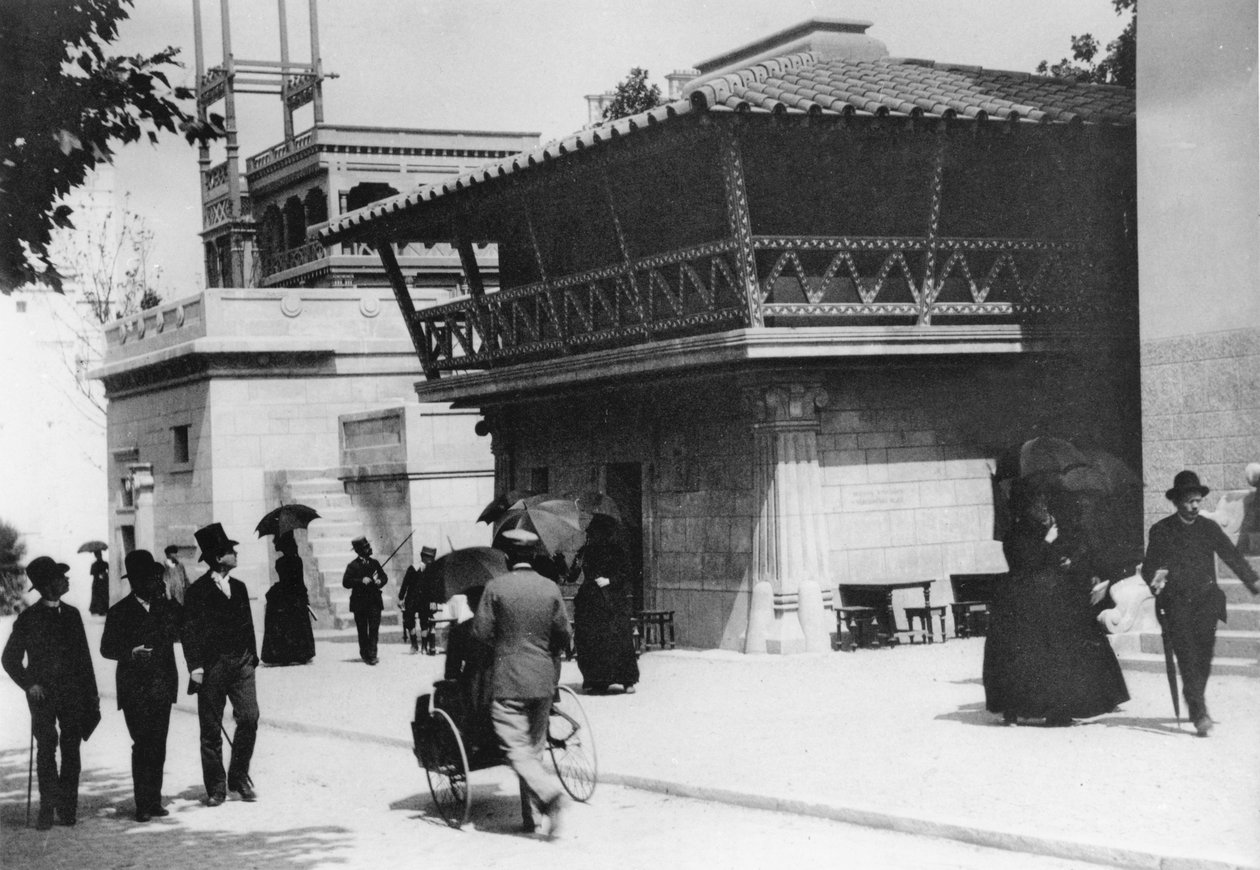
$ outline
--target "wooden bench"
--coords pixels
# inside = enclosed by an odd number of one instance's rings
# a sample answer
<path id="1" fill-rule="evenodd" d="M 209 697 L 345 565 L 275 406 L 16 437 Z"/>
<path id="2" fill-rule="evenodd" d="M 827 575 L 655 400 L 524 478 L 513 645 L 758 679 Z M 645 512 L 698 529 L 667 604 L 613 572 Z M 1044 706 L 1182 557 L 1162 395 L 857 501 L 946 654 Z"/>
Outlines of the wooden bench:
<path id="1" fill-rule="evenodd" d="M 960 638 L 982 636 L 987 634 L 990 606 L 998 588 L 1008 580 L 1008 573 L 985 573 L 983 574 L 950 574 L 950 580 L 954 598 L 954 602 L 950 605 L 955 625 L 955 636 Z"/>
<path id="2" fill-rule="evenodd" d="M 641 640 L 642 648 L 647 649 L 655 645 L 661 649 L 674 649 L 675 643 L 674 610 L 642 610 L 635 613 L 635 620 L 641 632 Z"/>

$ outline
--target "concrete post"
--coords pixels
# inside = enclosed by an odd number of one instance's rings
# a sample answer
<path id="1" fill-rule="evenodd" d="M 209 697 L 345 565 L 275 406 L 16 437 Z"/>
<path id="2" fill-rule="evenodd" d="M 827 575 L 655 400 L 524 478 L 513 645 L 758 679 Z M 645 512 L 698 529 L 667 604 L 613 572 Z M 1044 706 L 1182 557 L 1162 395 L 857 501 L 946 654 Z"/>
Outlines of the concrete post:
<path id="1" fill-rule="evenodd" d="M 827 622 L 822 594 L 817 591 L 830 583 L 817 438 L 820 427 L 818 411 L 827 404 L 828 396 L 819 384 L 779 383 L 749 389 L 747 396 L 758 422 L 754 423 L 754 502 L 756 509 L 752 555 L 753 583 L 768 583 L 773 591 L 774 620 L 765 643 L 767 652 L 785 654 L 828 648 Z M 810 584 L 804 591 L 810 593 L 802 596 L 802 583 Z"/>

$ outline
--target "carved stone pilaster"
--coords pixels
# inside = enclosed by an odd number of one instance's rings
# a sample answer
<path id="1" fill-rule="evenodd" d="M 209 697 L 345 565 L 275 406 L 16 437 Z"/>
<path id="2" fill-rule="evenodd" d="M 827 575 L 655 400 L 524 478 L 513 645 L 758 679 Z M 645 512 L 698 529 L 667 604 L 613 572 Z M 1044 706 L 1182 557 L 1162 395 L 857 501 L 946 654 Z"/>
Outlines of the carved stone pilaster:
<path id="1" fill-rule="evenodd" d="M 491 439 L 491 451 L 494 463 L 494 490 L 496 494 L 501 494 L 515 488 L 514 473 L 514 452 L 505 432 L 506 415 L 503 411 L 489 410 L 483 412 L 483 420 L 477 423 L 475 431 L 478 436 L 490 435 Z"/>
<path id="2" fill-rule="evenodd" d="M 829 649 L 823 613 L 812 612 L 823 607 L 820 590 L 831 585 L 817 438 L 820 429 L 819 410 L 827 405 L 828 395 L 819 384 L 779 383 L 750 389 L 745 397 L 754 414 L 754 532 L 752 546 L 752 583 L 769 585 L 772 595 L 774 621 L 765 642 L 765 651 L 784 653 Z M 808 602 L 809 613 L 801 613 L 802 601 Z"/>

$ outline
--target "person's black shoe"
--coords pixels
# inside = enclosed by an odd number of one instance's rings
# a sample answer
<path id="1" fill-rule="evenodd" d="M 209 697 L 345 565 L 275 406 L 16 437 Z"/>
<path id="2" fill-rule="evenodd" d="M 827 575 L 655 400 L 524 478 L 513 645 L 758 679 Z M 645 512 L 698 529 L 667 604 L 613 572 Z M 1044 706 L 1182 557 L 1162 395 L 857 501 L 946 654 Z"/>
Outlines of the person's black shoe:
<path id="1" fill-rule="evenodd" d="M 49 830 L 53 827 L 54 819 L 52 812 L 40 812 L 37 817 L 36 826 L 37 830 Z"/>
<path id="2" fill-rule="evenodd" d="M 233 785 L 229 784 L 229 790 L 238 793 L 242 801 L 249 802 L 253 802 L 257 800 L 257 795 L 251 783 L 247 782 Z"/>
<path id="3" fill-rule="evenodd" d="M 149 816 L 156 818 L 165 817 L 170 815 L 169 811 L 159 805 L 151 808 L 147 811 Z"/>
<path id="4" fill-rule="evenodd" d="M 1206 714 L 1195 720 L 1194 725 L 1198 737 L 1207 737 L 1214 726 L 1214 721 Z"/>
<path id="5" fill-rule="evenodd" d="M 226 795 L 221 793 L 217 793 L 208 796 L 205 803 L 207 807 L 216 807 L 222 805 L 225 801 Z"/>
<path id="6" fill-rule="evenodd" d="M 138 811 L 135 813 L 134 820 L 138 823 L 147 823 L 152 817 L 148 812 Z"/>

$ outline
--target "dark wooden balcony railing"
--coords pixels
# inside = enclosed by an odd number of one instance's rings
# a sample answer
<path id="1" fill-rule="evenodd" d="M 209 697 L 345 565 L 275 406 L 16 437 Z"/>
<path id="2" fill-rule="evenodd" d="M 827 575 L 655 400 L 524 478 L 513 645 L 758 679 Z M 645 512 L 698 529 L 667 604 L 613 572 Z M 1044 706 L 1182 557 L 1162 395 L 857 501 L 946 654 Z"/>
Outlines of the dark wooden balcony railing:
<path id="1" fill-rule="evenodd" d="M 716 242 L 552 280 L 521 286 L 416 311 L 421 354 L 428 374 L 482 368 L 679 336 L 721 332 L 732 328 L 789 325 L 797 327 L 876 324 L 1021 323 L 1028 319 L 1083 315 L 1104 304 L 1106 283 L 1088 243 L 1027 240 L 754 236 L 751 253 L 758 287 L 751 301 L 743 288 L 737 241 Z"/>

